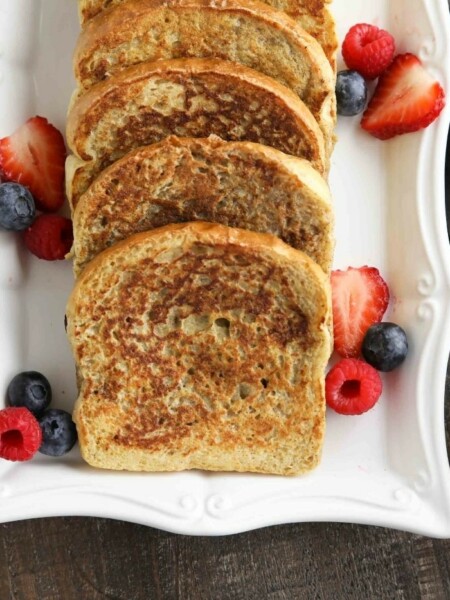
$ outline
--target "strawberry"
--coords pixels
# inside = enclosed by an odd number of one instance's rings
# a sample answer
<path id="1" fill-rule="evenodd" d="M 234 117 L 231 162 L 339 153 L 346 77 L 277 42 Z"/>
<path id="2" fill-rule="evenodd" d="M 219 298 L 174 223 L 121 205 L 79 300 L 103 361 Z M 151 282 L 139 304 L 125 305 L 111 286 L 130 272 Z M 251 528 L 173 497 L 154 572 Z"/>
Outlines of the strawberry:
<path id="1" fill-rule="evenodd" d="M 20 183 L 28 188 L 34 197 L 37 206 L 41 211 L 50 212 L 58 210 L 64 202 L 64 171 L 66 152 L 64 140 L 60 132 L 43 117 L 38 116 L 31 118 L 11 135 L 0 140 L 0 166 L 4 179 Z"/>
<path id="2" fill-rule="evenodd" d="M 401 134 L 413 132 L 426 127 L 436 119 L 445 105 L 445 94 L 443 88 L 424 68 L 419 58 L 409 52 L 397 56 L 386 72 L 381 76 L 373 96 L 362 118 L 361 127 L 375 137 L 385 140 Z"/>
<path id="3" fill-rule="evenodd" d="M 345 62 L 349 69 L 358 71 L 365 79 L 375 79 L 389 66 L 393 59 L 395 51 L 395 43 L 394 39 L 388 32 L 370 24 L 363 23 L 352 26 L 345 37 L 342 47 L 342 54 Z"/>
<path id="4" fill-rule="evenodd" d="M 39 215 L 31 226 L 24 231 L 24 238 L 25 244 L 30 251 L 39 258 L 50 261 L 55 260 L 63 260 L 71 248 L 73 241 L 73 231 L 72 222 L 70 219 L 57 215 L 47 215 Z"/>
<path id="5" fill-rule="evenodd" d="M 349 415 L 358 415 L 366 412 L 373 407 L 380 397 L 382 390 L 382 382 L 379 373 L 371 366 L 364 361 L 350 358 L 342 360 L 333 367 L 327 374 L 325 384 L 325 392 L 327 405 L 340 414 Z"/>
<path id="6" fill-rule="evenodd" d="M 387 308 L 389 301 L 389 290 L 387 285 L 376 268 L 365 266 L 358 268 L 349 267 L 346 271 L 333 271 L 331 276 L 332 292 L 332 303 L 334 327 L 334 348 L 342 357 L 355 357 L 359 355 L 364 337 L 369 327 L 374 324 L 380 322 Z"/>
<path id="7" fill-rule="evenodd" d="M 11 407 L 0 410 L 0 458 L 12 461 L 25 461 L 31 459 L 36 453 L 40 447 L 42 440 L 42 432 L 38 421 L 34 415 L 26 408 L 22 407 Z"/>

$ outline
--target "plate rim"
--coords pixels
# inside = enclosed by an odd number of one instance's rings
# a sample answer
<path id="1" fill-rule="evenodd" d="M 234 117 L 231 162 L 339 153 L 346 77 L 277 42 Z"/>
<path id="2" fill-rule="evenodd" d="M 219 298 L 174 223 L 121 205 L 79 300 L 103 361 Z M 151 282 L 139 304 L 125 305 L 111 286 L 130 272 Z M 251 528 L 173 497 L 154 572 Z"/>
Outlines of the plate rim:
<path id="1" fill-rule="evenodd" d="M 135 502 L 129 496 L 112 493 L 110 489 L 85 484 L 41 489 L 29 494 L 15 495 L 0 481 L 0 504 L 2 508 L 0 522 L 8 522 L 26 519 L 61 516 L 85 516 L 115 519 L 147 525 L 175 533 L 190 535 L 232 535 L 264 527 L 281 524 L 311 522 L 335 522 L 382 526 L 418 534 L 444 538 L 450 537 L 450 473 L 445 442 L 444 406 L 445 379 L 450 348 L 450 311 L 445 312 L 445 305 L 450 303 L 450 253 L 445 216 L 445 152 L 450 121 L 450 107 L 446 106 L 438 121 L 422 136 L 421 149 L 428 139 L 428 148 L 432 147 L 432 154 L 428 157 L 426 173 L 424 163 L 421 163 L 421 175 L 423 182 L 430 174 L 435 198 L 430 230 L 437 235 L 433 241 L 430 262 L 435 271 L 439 271 L 441 282 L 439 289 L 425 288 L 424 303 L 431 300 L 444 315 L 441 340 L 435 341 L 435 348 L 441 346 L 435 367 L 440 376 L 433 384 L 435 418 L 430 421 L 426 436 L 428 449 L 437 459 L 434 465 L 438 472 L 442 489 L 440 499 L 448 502 L 445 510 L 436 510 L 425 524 L 416 521 L 408 512 L 384 510 L 376 507 L 370 510 L 356 506 L 347 498 L 348 510 L 327 518 L 327 505 L 319 510 L 320 504 L 329 502 L 329 498 L 317 499 L 316 516 L 310 518 L 310 509 L 298 515 L 287 506 L 285 513 L 281 508 L 285 502 L 289 503 L 295 495 L 292 491 L 277 499 L 278 515 L 271 511 L 270 518 L 262 511 L 255 514 L 252 519 L 241 518 L 235 521 L 227 520 L 226 515 L 230 509 L 225 498 L 210 488 L 202 503 L 197 503 L 184 493 L 171 507 Z M 443 44 L 443 65 L 439 68 L 445 80 L 445 87 L 450 95 L 450 19 L 447 0 L 439 0 L 434 5 L 429 0 L 420 0 L 427 11 L 435 11 L 435 18 L 442 30 L 439 38 Z M 26 10 L 24 0 L 16 0 L 19 10 Z M 0 0 L 1 11 L 9 0 Z M 34 502 L 37 496 L 46 502 Z M 36 3 L 41 11 L 41 1 Z M 267 503 L 266 497 L 259 504 Z"/>

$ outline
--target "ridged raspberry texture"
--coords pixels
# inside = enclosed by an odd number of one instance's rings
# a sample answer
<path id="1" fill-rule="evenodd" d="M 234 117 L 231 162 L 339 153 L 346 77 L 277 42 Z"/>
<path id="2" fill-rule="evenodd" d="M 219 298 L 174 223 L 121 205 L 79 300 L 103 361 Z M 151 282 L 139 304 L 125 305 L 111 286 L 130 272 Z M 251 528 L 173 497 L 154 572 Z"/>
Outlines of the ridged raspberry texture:
<path id="1" fill-rule="evenodd" d="M 377 78 L 391 63 L 393 59 L 395 51 L 395 43 L 394 39 L 388 32 L 370 24 L 361 23 L 351 27 L 344 40 L 342 47 L 342 54 L 345 62 L 349 69 L 356 70 L 365 78 L 371 80 Z"/>
<path id="2" fill-rule="evenodd" d="M 372 367 L 364 361 L 356 359 L 343 359 L 332 368 L 327 375 L 325 385 L 327 405 L 339 414 L 348 415 L 359 415 L 364 413 L 371 409 L 377 402 L 382 392 L 382 382 L 379 373 Z"/>
<path id="3" fill-rule="evenodd" d="M 418 57 L 410 53 L 405 53 L 397 56 L 387 71 L 381 76 L 373 96 L 362 118 L 361 127 L 375 137 L 384 140 L 403 134 L 417 131 L 428 126 L 438 117 L 445 105 L 445 94 L 443 88 L 426 70 Z"/>
<path id="4" fill-rule="evenodd" d="M 26 461 L 31 459 L 37 452 L 42 442 L 42 433 L 38 421 L 28 409 L 20 407 L 11 407 L 0 410 L 0 458 L 12 461 Z"/>
<path id="5" fill-rule="evenodd" d="M 64 217 L 56 215 L 40 215 L 28 229 L 24 233 L 24 240 L 27 247 L 35 256 L 42 259 L 51 261 L 64 259 L 66 255 L 70 250 L 73 242 L 73 234 L 72 221 Z"/>

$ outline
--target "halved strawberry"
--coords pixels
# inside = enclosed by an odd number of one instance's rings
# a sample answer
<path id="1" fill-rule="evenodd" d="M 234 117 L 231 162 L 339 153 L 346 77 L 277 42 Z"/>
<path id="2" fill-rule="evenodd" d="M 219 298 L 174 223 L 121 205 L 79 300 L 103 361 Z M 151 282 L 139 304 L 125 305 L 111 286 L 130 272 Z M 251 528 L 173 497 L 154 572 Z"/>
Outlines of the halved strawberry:
<path id="1" fill-rule="evenodd" d="M 388 306 L 389 300 L 389 290 L 387 285 L 376 268 L 365 266 L 358 268 L 349 267 L 346 271 L 336 270 L 331 273 L 334 340 L 334 348 L 342 357 L 357 357 L 360 353 L 363 339 L 369 327 L 376 323 L 380 322 Z"/>
<path id="2" fill-rule="evenodd" d="M 445 94 L 443 88 L 424 68 L 419 58 L 410 53 L 396 55 L 393 62 L 380 78 L 374 94 L 362 118 L 361 127 L 374 136 L 380 139 L 388 139 L 401 134 L 413 132 L 426 127 L 436 119 L 445 105 Z"/>
<path id="3" fill-rule="evenodd" d="M 64 139 L 60 132 L 43 117 L 37 116 L 27 121 L 10 136 L 0 140 L 0 168 L 6 180 L 18 182 L 29 188 L 40 210 L 50 212 L 58 210 L 64 202 L 64 170 L 66 154 Z"/>

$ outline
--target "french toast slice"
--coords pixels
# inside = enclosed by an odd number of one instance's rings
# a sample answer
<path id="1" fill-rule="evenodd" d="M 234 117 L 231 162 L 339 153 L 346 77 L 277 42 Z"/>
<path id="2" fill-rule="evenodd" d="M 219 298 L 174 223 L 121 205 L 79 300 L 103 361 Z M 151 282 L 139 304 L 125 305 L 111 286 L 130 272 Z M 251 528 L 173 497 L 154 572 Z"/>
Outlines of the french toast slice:
<path id="1" fill-rule="evenodd" d="M 294 93 L 271 78 L 241 65 L 213 59 L 180 59 L 139 64 L 121 72 L 94 87 L 73 101 L 67 120 L 67 142 L 74 156 L 68 158 L 66 172 L 67 194 L 72 207 L 97 175 L 105 168 L 134 148 L 158 142 L 171 134 L 183 137 L 206 137 L 212 133 L 230 141 L 253 141 L 274 147 L 286 153 L 308 159 L 321 174 L 326 173 L 328 164 L 326 159 L 322 132 L 310 111 Z"/>
<path id="2" fill-rule="evenodd" d="M 335 68 L 337 45 L 334 21 L 328 9 L 330 0 L 264 0 L 267 4 L 272 6 L 278 10 L 283 10 L 320 43 L 331 65 Z M 88 21 L 103 11 L 124 2 L 126 0 L 78 0 L 80 21 L 84 28 Z"/>
<path id="3" fill-rule="evenodd" d="M 329 154 L 334 144 L 333 134 L 336 122 L 335 75 L 318 42 L 284 13 L 256 0 L 227 0 L 223 2 L 211 0 L 129 0 L 101 14 L 89 22 L 79 38 L 74 57 L 75 77 L 81 89 L 86 89 L 126 68 L 144 61 L 165 60 L 181 58 L 214 58 L 242 64 L 273 78 L 291 89 L 304 101 L 321 127 Z"/>
<path id="4" fill-rule="evenodd" d="M 304 473 L 319 464 L 325 427 L 324 373 L 330 350 L 329 318 L 330 296 L 328 276 L 310 259 L 273 236 L 202 222 L 172 225 L 132 236 L 96 256 L 78 279 L 67 305 L 67 330 L 77 367 L 80 390 L 73 416 L 77 426 L 82 457 L 92 466 L 108 469 L 138 471 L 178 471 L 188 469 L 257 472 L 290 475 Z"/>
<path id="5" fill-rule="evenodd" d="M 328 185 L 307 161 L 287 155 L 269 147 L 250 142 L 226 142 L 213 136 L 207 139 L 179 138 L 172 136 L 161 142 L 132 151 L 103 171 L 80 199 L 73 212 L 74 242 L 72 251 L 75 276 L 79 275 L 89 261 L 106 248 L 137 232 L 149 230 L 172 223 L 203 220 L 275 235 L 294 247 L 303 251 L 328 273 L 331 267 L 334 246 L 333 231 L 333 211 Z"/>

